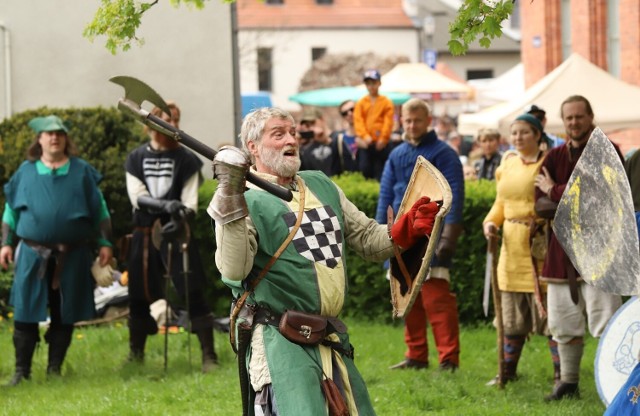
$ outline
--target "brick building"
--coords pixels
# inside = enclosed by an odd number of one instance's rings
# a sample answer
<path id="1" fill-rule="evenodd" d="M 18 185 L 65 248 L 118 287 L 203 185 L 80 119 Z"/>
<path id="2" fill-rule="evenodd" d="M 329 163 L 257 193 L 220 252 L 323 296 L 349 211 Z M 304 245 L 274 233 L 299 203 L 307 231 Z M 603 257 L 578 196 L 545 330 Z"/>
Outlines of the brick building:
<path id="1" fill-rule="evenodd" d="M 636 0 L 563 0 L 552 1 L 538 0 L 536 1 L 520 1 L 521 21 L 521 50 L 522 60 L 525 66 L 525 84 L 529 87 L 550 72 L 567 58 L 572 52 L 576 52 L 616 77 L 628 83 L 640 86 L 640 2 Z M 621 146 L 623 151 L 640 147 L 640 130 L 634 129 L 611 133 L 610 138 Z M 547 109 L 547 111 L 559 111 L 559 109 Z"/>
<path id="2" fill-rule="evenodd" d="M 274 105 L 293 111 L 298 110 L 300 106 L 287 98 L 298 92 L 300 80 L 316 59 L 326 54 L 363 53 L 372 52 L 379 56 L 402 56 L 413 62 L 419 62 L 429 55 L 441 65 L 446 63 L 451 74 L 463 80 L 494 77 L 502 74 L 519 62 L 520 54 L 517 22 L 511 21 L 501 38 L 494 39 L 491 49 L 487 49 L 474 42 L 465 56 L 451 56 L 446 45 L 450 37 L 448 30 L 449 23 L 454 19 L 461 2 L 455 0 L 236 0 L 237 14 L 240 84 L 242 92 L 267 91 L 271 93 Z"/>

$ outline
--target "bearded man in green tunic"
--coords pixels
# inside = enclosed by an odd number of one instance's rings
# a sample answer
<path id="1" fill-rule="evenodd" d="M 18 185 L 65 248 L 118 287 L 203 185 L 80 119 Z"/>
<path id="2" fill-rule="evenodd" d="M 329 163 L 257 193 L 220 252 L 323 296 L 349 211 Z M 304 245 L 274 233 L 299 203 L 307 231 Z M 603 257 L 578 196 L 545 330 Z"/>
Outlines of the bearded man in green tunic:
<path id="1" fill-rule="evenodd" d="M 14 308 L 14 328 L 13 340 L 16 358 L 16 371 L 9 385 L 15 385 L 30 377 L 32 357 L 39 338 L 38 323 L 50 316 L 51 322 L 44 338 L 49 345 L 47 375 L 60 375 L 62 364 L 71 341 L 74 322 L 93 318 L 95 314 L 93 291 L 95 283 L 91 273 L 94 243 L 99 247 L 99 262 L 104 268 L 112 259 L 110 216 L 102 194 L 97 186 L 102 177 L 88 162 L 74 156 L 75 148 L 68 135 L 68 128 L 57 115 L 33 118 L 28 124 L 37 135 L 27 152 L 27 158 L 4 187 L 6 202 L 2 220 L 2 246 L 0 250 L 0 264 L 5 270 L 15 259 L 14 280 L 11 290 L 10 303 Z"/>
<path id="2" fill-rule="evenodd" d="M 244 413 L 251 415 L 277 415 L 284 416 L 325 415 L 330 412 L 321 385 L 324 379 L 334 380 L 350 416 L 375 414 L 365 384 L 354 364 L 352 347 L 345 327 L 329 331 L 319 345 L 308 345 L 292 342 L 279 331 L 278 325 L 284 311 L 299 311 L 336 322 L 347 296 L 346 244 L 365 259 L 381 262 L 394 254 L 394 244 L 406 249 L 431 232 L 438 206 L 426 197 L 422 198 L 388 230 L 386 225 L 381 225 L 361 212 L 327 176 L 318 171 L 299 171 L 300 160 L 294 120 L 288 112 L 275 108 L 261 108 L 245 116 L 240 135 L 243 148 L 223 147 L 213 161 L 214 176 L 218 179 L 218 187 L 208 209 L 215 222 L 217 248 L 215 259 L 224 281 L 232 290 L 235 298 L 247 299 L 245 305 L 231 330 L 234 335 L 240 324 L 251 331 L 247 347 L 239 349 L 239 361 L 245 363 L 247 385 L 242 385 Z M 290 190 L 294 196 L 289 203 L 249 184 L 245 193 L 245 175 L 250 170 L 261 178 Z M 291 242 L 283 245 L 290 236 Z"/>

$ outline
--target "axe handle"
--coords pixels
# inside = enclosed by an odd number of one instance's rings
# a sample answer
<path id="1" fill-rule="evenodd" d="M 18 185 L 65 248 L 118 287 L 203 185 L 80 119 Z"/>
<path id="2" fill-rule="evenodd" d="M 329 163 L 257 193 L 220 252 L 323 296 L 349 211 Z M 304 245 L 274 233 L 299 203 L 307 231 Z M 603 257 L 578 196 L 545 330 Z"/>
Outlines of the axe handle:
<path id="1" fill-rule="evenodd" d="M 184 132 L 176 128 L 171 124 L 156 116 L 150 114 L 146 117 L 151 123 L 159 126 L 166 130 L 173 132 L 176 139 L 195 152 L 200 154 L 209 160 L 213 160 L 217 153 L 215 150 Z M 288 202 L 292 200 L 293 196 L 291 191 L 263 179 L 251 172 L 247 172 L 246 179 L 250 182 L 270 193 Z"/>

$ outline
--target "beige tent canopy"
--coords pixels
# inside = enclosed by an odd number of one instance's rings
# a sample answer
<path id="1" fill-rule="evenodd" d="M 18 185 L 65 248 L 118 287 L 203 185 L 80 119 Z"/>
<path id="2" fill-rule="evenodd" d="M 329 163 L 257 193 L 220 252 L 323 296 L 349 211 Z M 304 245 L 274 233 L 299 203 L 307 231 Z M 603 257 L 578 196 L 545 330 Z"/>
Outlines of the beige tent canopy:
<path id="1" fill-rule="evenodd" d="M 400 63 L 382 77 L 382 84 L 380 90 L 383 95 L 386 92 L 410 93 L 419 97 L 435 101 L 440 100 L 463 99 L 471 97 L 473 93 L 473 89 L 467 85 L 456 81 L 432 69 L 427 65 L 423 63 Z"/>
<path id="2" fill-rule="evenodd" d="M 475 101 L 481 109 L 503 102 L 508 101 L 516 95 L 525 93 L 524 68 L 523 63 L 519 63 L 501 75 L 495 78 L 487 79 L 479 79 L 469 80 L 468 84 L 475 89 Z"/>
<path id="3" fill-rule="evenodd" d="M 609 132 L 621 129 L 640 127 L 640 114 L 637 108 L 640 98 L 640 87 L 621 81 L 579 55 L 574 53 L 555 69 L 520 95 L 507 102 L 498 104 L 473 114 L 461 114 L 458 119 L 458 129 L 461 134 L 475 135 L 480 128 L 497 128 L 504 136 L 508 135 L 510 125 L 517 116 L 523 113 L 528 105 L 534 104 L 546 110 L 547 123 L 546 131 L 557 134 L 564 134 L 564 129 L 560 114 L 561 103 L 570 95 L 582 95 L 589 100 L 594 110 L 595 122 L 603 131 Z"/>

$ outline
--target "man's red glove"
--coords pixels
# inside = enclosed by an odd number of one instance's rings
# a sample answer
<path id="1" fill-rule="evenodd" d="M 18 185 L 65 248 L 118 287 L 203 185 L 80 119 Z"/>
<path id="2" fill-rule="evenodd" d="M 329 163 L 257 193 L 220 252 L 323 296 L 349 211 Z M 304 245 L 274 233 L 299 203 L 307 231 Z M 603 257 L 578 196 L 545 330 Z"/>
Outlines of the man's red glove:
<path id="1" fill-rule="evenodd" d="M 430 235 L 434 225 L 436 215 L 439 210 L 438 206 L 435 202 L 431 202 L 429 197 L 422 197 L 415 202 L 410 211 L 402 215 L 393 225 L 390 232 L 392 238 L 394 242 L 403 248 L 409 248 L 415 244 L 418 240 L 426 235 Z"/>

